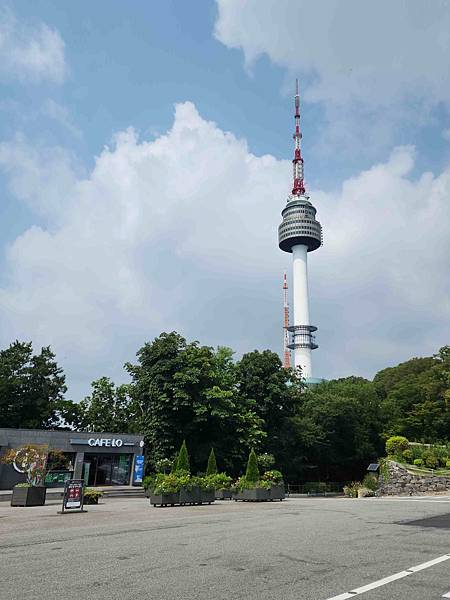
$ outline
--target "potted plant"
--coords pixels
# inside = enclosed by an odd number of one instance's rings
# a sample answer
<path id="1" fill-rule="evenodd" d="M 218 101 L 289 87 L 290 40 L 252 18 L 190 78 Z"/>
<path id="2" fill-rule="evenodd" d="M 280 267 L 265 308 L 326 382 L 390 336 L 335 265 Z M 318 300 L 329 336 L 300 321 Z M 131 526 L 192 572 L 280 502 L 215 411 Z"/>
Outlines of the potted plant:
<path id="1" fill-rule="evenodd" d="M 28 444 L 15 449 L 9 450 L 2 458 L 2 462 L 12 465 L 18 472 L 26 475 L 27 482 L 17 484 L 13 489 L 11 501 L 11 506 L 37 506 L 45 504 L 46 492 L 46 488 L 44 484 L 48 451 L 48 446 Z"/>
<path id="2" fill-rule="evenodd" d="M 84 490 L 83 499 L 83 503 L 86 504 L 93 505 L 97 505 L 99 500 L 103 495 L 103 491 L 98 490 L 91 488 L 87 488 Z"/>
<path id="3" fill-rule="evenodd" d="M 280 471 L 274 470 L 266 471 L 261 478 L 258 466 L 258 459 L 253 449 L 250 453 L 247 465 L 246 474 L 239 479 L 234 486 L 233 497 L 235 500 L 252 501 L 284 500 L 285 496 L 283 477 Z M 273 457 L 270 455 L 265 455 L 265 464 L 273 464 Z"/>
<path id="4" fill-rule="evenodd" d="M 283 476 L 281 472 L 277 470 L 271 470 L 265 472 L 262 477 L 262 481 L 268 482 L 270 484 L 269 493 L 269 500 L 281 500 L 285 499 L 285 489 L 284 485 Z"/>
<path id="5" fill-rule="evenodd" d="M 171 473 L 169 474 L 160 473 L 155 476 L 153 487 L 150 490 L 150 503 L 154 506 L 158 505 L 163 506 L 179 504 L 180 500 L 180 481 L 176 474 Z"/>
<path id="6" fill-rule="evenodd" d="M 235 484 L 233 496 L 234 500 L 251 501 L 261 501 L 269 499 L 269 486 L 268 482 L 260 482 L 260 478 L 256 453 L 252 449 L 249 455 L 245 476 L 242 476 Z"/>
<path id="7" fill-rule="evenodd" d="M 218 473 L 212 476 L 213 481 L 215 490 L 215 499 L 221 500 L 232 499 L 232 492 L 231 488 L 232 482 L 232 478 L 225 473 Z"/>

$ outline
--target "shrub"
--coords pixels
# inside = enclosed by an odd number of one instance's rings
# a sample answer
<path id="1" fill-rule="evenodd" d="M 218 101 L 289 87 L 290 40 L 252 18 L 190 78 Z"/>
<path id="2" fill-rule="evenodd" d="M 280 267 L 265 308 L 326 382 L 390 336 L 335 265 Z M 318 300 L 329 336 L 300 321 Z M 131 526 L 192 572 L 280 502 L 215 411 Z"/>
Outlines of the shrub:
<path id="1" fill-rule="evenodd" d="M 230 489 L 232 482 L 232 478 L 224 473 L 216 473 L 216 474 L 208 476 L 213 484 L 215 489 L 226 490 Z"/>
<path id="2" fill-rule="evenodd" d="M 153 492 L 156 494 L 168 494 L 175 493 L 179 492 L 181 485 L 180 478 L 175 474 L 160 474 L 162 473 L 156 475 L 154 485 Z"/>
<path id="3" fill-rule="evenodd" d="M 448 462 L 449 462 L 448 456 L 442 456 L 438 457 L 439 466 L 446 467 Z"/>
<path id="4" fill-rule="evenodd" d="M 34 487 L 29 483 L 18 483 L 13 487 L 20 488 L 25 488 Z"/>
<path id="5" fill-rule="evenodd" d="M 272 485 L 282 485 L 283 483 L 283 476 L 281 472 L 277 470 L 271 470 L 265 472 L 262 477 L 262 481 L 267 481 Z"/>
<path id="6" fill-rule="evenodd" d="M 435 454 L 431 451 L 425 451 L 423 454 L 423 461 L 426 467 L 430 468 L 431 469 L 436 469 L 438 465 L 438 460 Z"/>
<path id="7" fill-rule="evenodd" d="M 259 474 L 258 466 L 258 462 L 256 454 L 253 449 L 252 449 L 249 455 L 247 465 L 245 478 L 247 482 L 256 483 L 259 479 L 260 475 Z"/>
<path id="8" fill-rule="evenodd" d="M 372 490 L 362 485 L 357 490 L 357 496 L 358 498 L 371 497 L 375 495 L 374 490 Z"/>
<path id="9" fill-rule="evenodd" d="M 447 460 L 446 463 L 446 467 L 449 468 L 450 468 L 450 460 Z"/>
<path id="10" fill-rule="evenodd" d="M 252 482 L 247 480 L 246 476 L 241 476 L 240 478 L 236 480 L 232 487 L 232 491 L 241 491 L 245 489 L 254 489 L 256 486 L 256 482 Z"/>
<path id="11" fill-rule="evenodd" d="M 401 457 L 403 452 L 408 449 L 409 443 L 406 437 L 402 436 L 391 436 L 386 442 L 386 453 L 390 456 Z"/>
<path id="12" fill-rule="evenodd" d="M 104 494 L 104 492 L 102 491 L 91 488 L 85 488 L 85 489 L 83 494 L 85 498 L 96 499 L 97 499 L 101 498 Z"/>
<path id="13" fill-rule="evenodd" d="M 407 449 L 402 452 L 402 456 L 404 460 L 408 463 L 411 463 L 413 459 L 413 453 L 411 449 Z"/>
<path id="14" fill-rule="evenodd" d="M 155 482 L 155 475 L 148 475 L 143 478 L 142 485 L 145 490 L 151 489 L 153 486 Z"/>
<path id="15" fill-rule="evenodd" d="M 413 464 L 418 467 L 422 467 L 424 463 L 422 459 L 421 458 L 417 458 L 416 460 L 415 458 Z"/>
<path id="16" fill-rule="evenodd" d="M 183 441 L 182 445 L 179 452 L 177 464 L 176 468 L 176 472 L 183 471 L 187 473 L 190 473 L 189 457 L 185 441 Z"/>
<path id="17" fill-rule="evenodd" d="M 347 497 L 353 498 L 357 498 L 358 496 L 358 490 L 361 486 L 360 482 L 353 482 L 343 488 L 344 495 Z"/>
<path id="18" fill-rule="evenodd" d="M 206 474 L 207 476 L 211 475 L 215 475 L 218 472 L 216 459 L 214 450 L 212 447 L 211 449 L 208 460 Z"/>
<path id="19" fill-rule="evenodd" d="M 369 490 L 374 492 L 377 488 L 378 486 L 378 481 L 377 477 L 372 474 L 366 474 L 366 475 L 363 480 L 362 485 L 365 488 Z"/>

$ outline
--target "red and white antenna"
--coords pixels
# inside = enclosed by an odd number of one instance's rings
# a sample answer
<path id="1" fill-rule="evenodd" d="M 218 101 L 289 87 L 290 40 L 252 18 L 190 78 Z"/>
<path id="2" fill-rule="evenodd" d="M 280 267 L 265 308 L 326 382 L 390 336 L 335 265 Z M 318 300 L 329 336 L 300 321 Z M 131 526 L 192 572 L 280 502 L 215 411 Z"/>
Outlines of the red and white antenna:
<path id="1" fill-rule="evenodd" d="M 301 143 L 302 135 L 300 127 L 300 101 L 298 79 L 296 79 L 295 111 L 295 132 L 293 136 L 295 143 L 295 147 L 293 163 L 293 176 L 294 180 L 293 185 L 292 194 L 297 196 L 305 194 L 304 180 L 303 159 L 301 155 Z"/>
<path id="2" fill-rule="evenodd" d="M 288 347 L 289 341 L 289 334 L 288 330 L 289 324 L 289 317 L 288 294 L 288 288 L 286 274 L 284 273 L 283 293 L 284 299 L 284 355 L 284 359 L 283 364 L 284 368 L 291 368 L 291 360 L 290 351 Z"/>

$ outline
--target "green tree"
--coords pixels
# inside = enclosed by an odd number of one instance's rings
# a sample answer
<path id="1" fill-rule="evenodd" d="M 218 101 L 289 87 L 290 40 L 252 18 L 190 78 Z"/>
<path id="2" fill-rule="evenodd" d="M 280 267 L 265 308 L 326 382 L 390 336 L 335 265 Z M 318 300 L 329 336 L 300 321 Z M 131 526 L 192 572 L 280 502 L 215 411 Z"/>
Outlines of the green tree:
<path id="1" fill-rule="evenodd" d="M 122 385 L 116 386 L 107 376 L 92 382 L 92 393 L 79 403 L 79 407 L 78 428 L 93 431 L 104 431 L 112 433 L 126 432 L 130 433 L 139 431 L 139 425 L 135 410 L 135 405 L 132 401 L 129 395 L 129 385 Z"/>
<path id="2" fill-rule="evenodd" d="M 206 475 L 212 475 L 217 474 L 218 470 L 217 468 L 217 464 L 215 455 L 214 448 L 211 448 L 211 451 L 209 455 L 208 460 L 207 466 Z"/>
<path id="3" fill-rule="evenodd" d="M 256 454 L 252 448 L 249 455 L 246 469 L 246 473 L 245 477 L 248 482 L 255 483 L 259 480 L 260 476 L 258 466 L 258 462 Z"/>
<path id="4" fill-rule="evenodd" d="M 449 346 L 444 346 L 434 357 L 415 358 L 390 368 L 381 371 L 374 377 L 374 384 L 380 399 L 380 404 L 383 421 L 383 432 L 386 437 L 394 435 L 402 435 L 412 440 L 432 443 L 436 441 L 448 439 L 450 428 L 450 412 L 449 408 L 450 388 L 450 369 Z"/>
<path id="5" fill-rule="evenodd" d="M 303 456 L 298 451 L 297 439 L 292 419 L 296 415 L 298 407 L 302 401 L 303 383 L 293 370 L 284 368 L 278 355 L 268 350 L 262 352 L 254 351 L 243 355 L 242 359 L 237 364 L 237 379 L 239 393 L 242 399 L 261 420 L 263 429 L 266 435 L 261 439 L 261 443 L 252 445 L 258 450 L 273 455 L 277 467 L 293 474 L 297 472 L 303 460 Z"/>
<path id="6" fill-rule="evenodd" d="M 236 368 L 232 359 L 232 350 L 219 347 L 215 352 L 212 348 L 194 342 L 188 343 L 179 333 L 163 333 L 151 343 L 146 343 L 138 352 L 138 365 L 125 365 L 132 378 L 131 394 L 138 408 L 141 431 L 144 433 L 151 462 L 174 455 L 175 450 L 185 438 L 190 450 L 191 468 L 193 472 L 202 469 L 207 460 L 211 446 L 215 447 L 216 454 L 226 469 L 233 473 L 237 473 L 251 446 L 258 444 L 265 434 L 262 428 L 262 420 L 253 410 L 253 405 L 240 395 L 236 383 Z"/>
<path id="7" fill-rule="evenodd" d="M 185 440 L 184 439 L 178 455 L 177 466 L 177 471 L 184 471 L 190 474 L 190 465 L 189 456 Z"/>
<path id="8" fill-rule="evenodd" d="M 379 434 L 381 429 L 379 413 L 379 401 L 372 383 L 362 378 L 350 377 L 319 384 L 303 394 L 301 406 L 293 420 L 296 430 L 298 445 L 303 451 L 305 457 L 304 474 L 308 479 L 329 479 L 337 481 L 349 480 L 364 474 L 367 464 L 383 453 L 383 444 Z"/>
<path id="9" fill-rule="evenodd" d="M 39 354 L 33 354 L 32 343 L 27 343 L 16 341 L 6 349 L 0 351 L 0 427 L 33 428 L 50 428 L 63 425 L 62 420 L 62 412 L 68 409 L 70 402 L 63 399 L 66 391 L 65 378 L 63 371 L 57 364 L 54 354 L 49 347 L 43 347 Z"/>

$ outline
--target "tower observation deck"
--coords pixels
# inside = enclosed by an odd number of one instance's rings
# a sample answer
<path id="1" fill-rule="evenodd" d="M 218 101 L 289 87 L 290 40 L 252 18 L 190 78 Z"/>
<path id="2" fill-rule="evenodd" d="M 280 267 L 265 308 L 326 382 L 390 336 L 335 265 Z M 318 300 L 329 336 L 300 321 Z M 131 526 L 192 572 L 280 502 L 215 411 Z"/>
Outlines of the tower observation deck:
<path id="1" fill-rule="evenodd" d="M 282 212 L 282 221 L 278 229 L 279 249 L 293 254 L 293 291 L 294 325 L 287 327 L 292 337 L 291 342 L 288 347 L 294 351 L 294 366 L 300 368 L 303 376 L 307 381 L 312 378 L 312 368 L 311 351 L 317 348 L 314 333 L 318 328 L 310 323 L 307 258 L 307 254 L 319 248 L 323 241 L 321 224 L 316 219 L 316 210 L 305 191 L 303 161 L 301 153 L 300 106 L 300 100 L 297 81 L 295 100 L 295 129 L 294 136 L 295 146 L 293 164 L 293 189 Z"/>

